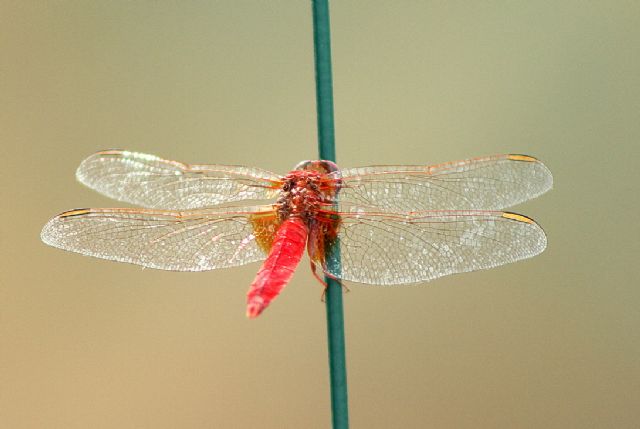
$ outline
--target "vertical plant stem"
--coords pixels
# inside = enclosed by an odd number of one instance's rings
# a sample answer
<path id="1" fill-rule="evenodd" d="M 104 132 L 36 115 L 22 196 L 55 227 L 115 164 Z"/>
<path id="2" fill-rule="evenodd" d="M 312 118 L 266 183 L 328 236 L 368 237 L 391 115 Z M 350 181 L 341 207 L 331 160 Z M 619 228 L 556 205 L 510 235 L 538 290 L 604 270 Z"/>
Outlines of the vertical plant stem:
<path id="1" fill-rule="evenodd" d="M 332 80 L 329 10 L 328 0 L 312 0 L 313 12 L 314 46 L 316 93 L 319 158 L 336 162 Z M 332 421 L 334 429 L 344 429 L 349 427 L 344 324 L 342 294 L 342 288 L 338 281 L 325 277 L 328 286 L 326 296 L 326 305 L 330 378 Z M 334 264 L 339 264 L 339 246 L 334 246 L 332 255 L 327 255 L 327 260 Z"/>

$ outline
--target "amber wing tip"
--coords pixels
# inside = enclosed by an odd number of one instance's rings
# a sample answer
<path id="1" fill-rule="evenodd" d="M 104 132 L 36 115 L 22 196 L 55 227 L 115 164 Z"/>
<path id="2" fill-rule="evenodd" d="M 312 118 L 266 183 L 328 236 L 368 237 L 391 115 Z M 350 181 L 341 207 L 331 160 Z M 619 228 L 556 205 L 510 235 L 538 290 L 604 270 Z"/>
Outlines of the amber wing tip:
<path id="1" fill-rule="evenodd" d="M 531 224 L 535 224 L 535 221 L 527 216 L 511 212 L 503 212 L 501 217 L 508 219 L 519 222 L 527 223 Z"/>
<path id="2" fill-rule="evenodd" d="M 67 211 L 64 212 L 58 215 L 57 218 L 66 218 L 70 217 L 75 216 L 85 215 L 91 212 L 91 208 L 83 208 L 79 209 L 75 209 Z"/>
<path id="3" fill-rule="evenodd" d="M 120 155 L 127 151 L 123 150 L 125 149 L 113 148 L 109 148 L 111 149 L 106 149 L 95 152 L 94 155 Z"/>
<path id="4" fill-rule="evenodd" d="M 536 158 L 532 156 L 521 154 L 508 154 L 508 159 L 516 161 L 533 162 L 538 162 L 540 161 Z"/>

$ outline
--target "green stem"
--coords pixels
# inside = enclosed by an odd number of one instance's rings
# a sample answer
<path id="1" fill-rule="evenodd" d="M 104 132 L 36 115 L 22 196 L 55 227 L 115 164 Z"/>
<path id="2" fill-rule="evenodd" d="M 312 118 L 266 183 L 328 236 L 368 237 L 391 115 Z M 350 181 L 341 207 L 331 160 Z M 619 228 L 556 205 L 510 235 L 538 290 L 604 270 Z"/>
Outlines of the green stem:
<path id="1" fill-rule="evenodd" d="M 329 10 L 328 0 L 313 0 L 314 47 L 318 136 L 319 153 L 320 159 L 336 161 L 332 82 Z M 326 296 L 326 311 L 327 317 L 332 419 L 334 429 L 344 429 L 349 427 L 344 324 L 342 294 L 342 287 L 338 281 L 325 277 L 328 286 Z M 334 253 L 326 256 L 328 262 L 339 265 L 339 244 L 332 248 Z"/>

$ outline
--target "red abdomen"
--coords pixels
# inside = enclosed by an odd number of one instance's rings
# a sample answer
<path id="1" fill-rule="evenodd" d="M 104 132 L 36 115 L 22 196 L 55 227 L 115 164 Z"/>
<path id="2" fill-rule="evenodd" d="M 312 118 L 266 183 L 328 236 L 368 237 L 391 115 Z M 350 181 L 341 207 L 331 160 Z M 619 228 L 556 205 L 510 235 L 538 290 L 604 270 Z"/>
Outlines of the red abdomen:
<path id="1" fill-rule="evenodd" d="M 302 256 L 306 243 L 308 231 L 307 227 L 300 218 L 295 216 L 284 221 L 280 226 L 277 232 L 268 256 L 255 278 L 247 294 L 247 317 L 252 318 L 258 316 L 281 291 L 291 278 Z"/>

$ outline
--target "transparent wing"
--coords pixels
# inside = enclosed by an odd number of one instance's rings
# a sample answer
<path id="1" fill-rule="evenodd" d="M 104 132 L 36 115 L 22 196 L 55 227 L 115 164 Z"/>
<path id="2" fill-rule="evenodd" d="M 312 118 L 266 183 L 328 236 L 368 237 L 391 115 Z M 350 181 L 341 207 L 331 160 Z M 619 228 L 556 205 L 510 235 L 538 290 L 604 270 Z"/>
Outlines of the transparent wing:
<path id="1" fill-rule="evenodd" d="M 429 166 L 378 166 L 355 168 L 342 170 L 343 186 L 338 197 L 342 206 L 357 205 L 370 207 L 374 206 L 386 211 L 401 212 L 429 210 L 499 210 L 536 197 L 550 189 L 552 185 L 552 175 L 545 165 L 535 158 L 524 155 L 497 155 Z"/>
<path id="2" fill-rule="evenodd" d="M 43 228 L 41 238 L 45 243 L 58 248 L 96 257 L 135 264 L 158 269 L 181 271 L 202 271 L 241 265 L 264 259 L 265 255 L 255 240 L 253 227 L 257 219 L 264 225 L 264 218 L 275 220 L 275 215 L 270 206 L 239 209 L 235 211 L 205 210 L 178 212 L 138 209 L 81 209 L 65 212 L 51 219 Z"/>
<path id="3" fill-rule="evenodd" d="M 237 166 L 215 165 L 191 165 L 163 159 L 152 155 L 118 150 L 108 150 L 93 154 L 83 161 L 76 172 L 77 179 L 85 185 L 111 198 L 145 207 L 178 210 L 185 210 L 213 206 L 224 203 L 243 200 L 260 200 L 274 198 L 281 180 L 275 175 L 260 169 Z"/>
<path id="4" fill-rule="evenodd" d="M 494 267 L 534 256 L 542 252 L 546 246 L 546 237 L 542 229 L 533 220 L 521 215 L 505 212 L 467 211 L 434 211 L 406 215 L 348 213 L 341 214 L 342 219 L 338 231 L 341 269 L 335 269 L 331 257 L 322 267 L 329 274 L 348 281 L 380 285 L 389 285 L 413 283 L 427 281 L 446 275 Z"/>

